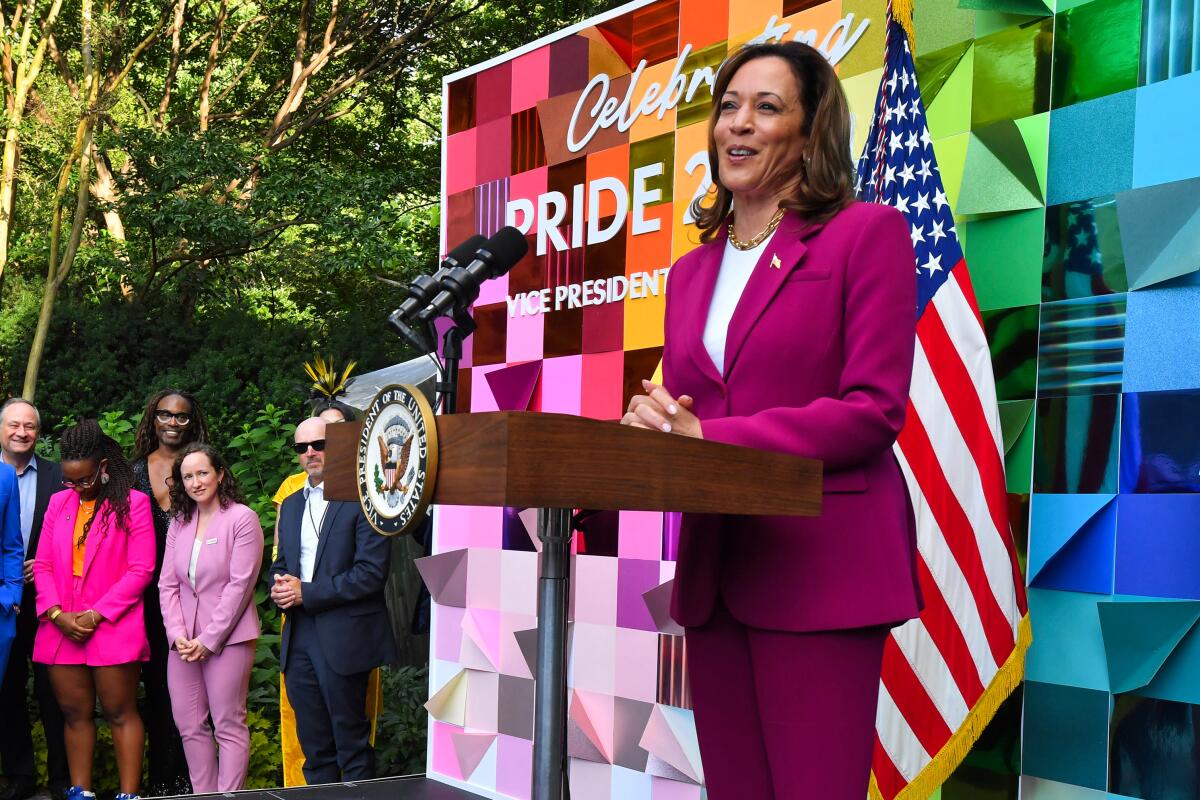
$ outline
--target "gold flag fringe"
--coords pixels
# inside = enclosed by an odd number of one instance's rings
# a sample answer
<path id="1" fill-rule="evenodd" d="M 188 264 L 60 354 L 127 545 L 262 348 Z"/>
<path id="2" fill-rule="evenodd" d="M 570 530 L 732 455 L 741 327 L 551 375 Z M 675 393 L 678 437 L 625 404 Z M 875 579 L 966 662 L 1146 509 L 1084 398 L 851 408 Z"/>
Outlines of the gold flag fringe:
<path id="1" fill-rule="evenodd" d="M 891 7 L 892 17 L 905 31 L 909 41 L 910 50 L 915 60 L 916 50 L 914 16 L 914 8 L 915 0 L 891 0 Z"/>
<path id="2" fill-rule="evenodd" d="M 911 782 L 896 796 L 895 800 L 927 800 L 937 788 L 943 784 L 957 768 L 974 745 L 1001 705 L 1024 678 L 1025 655 L 1033 639 L 1028 613 L 1018 625 L 1018 636 L 1013 651 L 952 737 Z M 885 800 L 872 773 L 869 789 L 869 800 Z"/>

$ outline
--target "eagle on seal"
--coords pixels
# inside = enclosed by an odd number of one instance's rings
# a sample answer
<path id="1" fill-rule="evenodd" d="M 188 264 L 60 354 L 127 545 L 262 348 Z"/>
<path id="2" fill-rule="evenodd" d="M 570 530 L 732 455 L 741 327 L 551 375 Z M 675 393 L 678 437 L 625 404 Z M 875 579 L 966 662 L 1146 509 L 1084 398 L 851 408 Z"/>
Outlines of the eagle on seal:
<path id="1" fill-rule="evenodd" d="M 376 436 L 385 480 L 381 491 L 385 493 L 396 491 L 403 493 L 408 489 L 400 483 L 407 470 L 411 455 L 411 448 L 414 437 L 413 431 L 407 431 L 407 436 L 403 436 L 406 427 L 399 425 L 389 425 L 384 434 Z"/>

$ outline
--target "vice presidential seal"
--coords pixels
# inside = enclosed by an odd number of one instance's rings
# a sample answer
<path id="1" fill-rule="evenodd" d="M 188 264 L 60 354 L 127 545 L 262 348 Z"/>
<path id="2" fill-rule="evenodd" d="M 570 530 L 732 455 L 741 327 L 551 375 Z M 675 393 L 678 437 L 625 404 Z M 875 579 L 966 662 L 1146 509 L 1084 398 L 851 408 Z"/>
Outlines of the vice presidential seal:
<path id="1" fill-rule="evenodd" d="M 367 519 L 379 533 L 390 536 L 406 533 L 423 519 L 433 495 L 436 474 L 437 448 L 435 420 L 432 408 L 422 393 L 414 387 L 406 385 L 392 385 L 382 389 L 368 407 L 361 430 L 357 453 L 357 479 L 360 502 Z"/>

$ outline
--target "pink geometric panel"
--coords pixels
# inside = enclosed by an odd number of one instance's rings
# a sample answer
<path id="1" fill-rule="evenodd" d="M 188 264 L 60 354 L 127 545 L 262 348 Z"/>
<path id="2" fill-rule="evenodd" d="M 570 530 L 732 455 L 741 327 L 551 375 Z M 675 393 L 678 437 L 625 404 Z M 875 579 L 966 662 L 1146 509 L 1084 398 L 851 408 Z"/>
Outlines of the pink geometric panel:
<path id="1" fill-rule="evenodd" d="M 460 549 L 416 559 L 414 563 L 429 590 L 434 602 L 444 606 L 465 607 L 467 599 L 468 549 Z"/>
<path id="2" fill-rule="evenodd" d="M 691 720 L 690 712 L 655 705 L 638 745 L 653 756 L 665 762 L 692 782 L 701 783 L 703 774 L 701 766 L 698 745 L 693 732 L 689 733 L 688 726 Z"/>
<path id="3" fill-rule="evenodd" d="M 673 580 L 669 580 L 643 593 L 642 597 L 648 613 L 654 621 L 655 629 L 661 633 L 673 635 L 684 635 L 684 630 L 670 617 L 670 604 L 673 587 Z"/>
<path id="4" fill-rule="evenodd" d="M 516 677 L 532 679 L 533 675 L 521 645 L 522 636 L 530 647 L 536 650 L 536 619 L 532 614 L 528 615 L 509 613 L 502 613 L 501 620 L 500 658 L 499 673 Z M 533 630 L 532 635 L 525 632 Z M 535 658 L 531 651 L 530 658 Z"/>
<path id="5" fill-rule="evenodd" d="M 469 507 L 444 505 L 435 507 L 435 548 L 438 553 L 445 553 L 449 551 L 467 547 L 471 539 L 470 534 L 471 515 Z"/>
<path id="6" fill-rule="evenodd" d="M 528 800 L 531 794 L 532 758 L 532 742 L 515 737 L 500 735 L 497 741 L 497 766 L 496 787 L 498 791 L 517 800 Z"/>
<path id="7" fill-rule="evenodd" d="M 508 551 L 501 551 L 501 587 L 500 608 L 505 612 L 533 616 L 536 612 L 536 601 L 538 589 L 538 563 L 536 554 L 526 551 Z"/>
<path id="8" fill-rule="evenodd" d="M 435 616 L 434 657 L 440 660 L 451 662 L 457 662 L 461 659 L 462 621 L 466 610 L 449 606 L 438 606 Z"/>
<path id="9" fill-rule="evenodd" d="M 488 122 L 502 118 L 507 122 L 510 112 L 510 99 L 512 76 L 512 62 L 508 61 L 476 74 L 476 119 L 478 123 Z"/>
<path id="10" fill-rule="evenodd" d="M 472 367 L 471 413 L 477 413 L 501 410 L 492 392 L 490 384 L 486 378 L 489 373 L 507 368 L 504 364 L 491 364 L 491 365 Z"/>
<path id="11" fill-rule="evenodd" d="M 617 597 L 617 623 L 620 627 L 648 631 L 656 631 L 656 623 L 647 608 L 642 595 L 658 586 L 659 561 L 619 558 Z"/>
<path id="12" fill-rule="evenodd" d="M 445 139 L 446 157 L 446 171 L 444 175 L 447 194 L 453 194 L 473 187 L 477 184 L 476 175 L 476 129 L 473 128 L 450 136 Z"/>
<path id="13" fill-rule="evenodd" d="M 626 511 L 619 511 L 619 521 L 620 531 L 618 545 L 618 555 L 623 558 L 658 560 L 661 555 L 661 544 L 663 524 L 663 516 L 662 512 Z"/>
<path id="14" fill-rule="evenodd" d="M 545 322 L 545 318 L 542 314 L 522 315 L 509 316 L 507 331 L 506 348 L 506 361 L 511 362 L 524 361 L 541 358 L 543 350 Z M 531 403 L 530 410 L 540 410 L 535 403 Z"/>
<path id="15" fill-rule="evenodd" d="M 481 285 L 479 295 L 476 301 L 476 305 L 483 305 L 492 304 L 505 301 L 508 296 L 508 288 L 509 276 L 506 274 L 486 281 Z"/>
<path id="16" fill-rule="evenodd" d="M 495 672 L 498 668 L 500 657 L 500 617 L 499 612 L 470 607 L 463 616 L 462 627 L 464 638 L 464 656 L 468 650 L 467 643 L 474 646 L 486 661 L 481 665 L 469 665 L 474 668 Z"/>
<path id="17" fill-rule="evenodd" d="M 497 180 L 508 176 L 511 168 L 511 154 L 510 150 L 511 134 L 511 122 L 507 117 L 480 125 L 474 129 L 476 133 L 476 184 Z"/>
<path id="18" fill-rule="evenodd" d="M 658 634 L 644 631 L 620 628 L 616 629 L 616 663 L 620 665 L 615 676 L 615 694 L 629 699 L 652 703 L 656 700 L 658 688 L 657 683 L 658 651 L 659 639 Z"/>
<path id="19" fill-rule="evenodd" d="M 466 596 L 467 606 L 471 609 L 484 609 L 498 611 L 501 606 L 501 556 L 503 551 L 489 548 L 478 547 L 471 550 Z"/>
<path id="20" fill-rule="evenodd" d="M 534 51 L 514 59 L 512 65 L 511 112 L 516 113 L 532 107 L 539 101 L 548 97 L 549 81 L 550 47 L 541 47 Z"/>
<path id="21" fill-rule="evenodd" d="M 543 363 L 542 396 L 542 412 L 549 412 L 580 415 L 583 362 L 583 357 L 578 355 L 547 359 Z"/>
<path id="22" fill-rule="evenodd" d="M 541 361 L 531 361 L 521 364 L 517 364 L 503 369 L 487 372 L 485 376 L 499 410 L 506 411 L 523 411 L 527 410 L 543 366 Z"/>
<path id="23" fill-rule="evenodd" d="M 467 670 L 467 684 L 465 724 L 468 729 L 487 731 L 494 731 L 498 729 L 499 685 L 499 674 L 490 672 Z"/>
<path id="24" fill-rule="evenodd" d="M 613 749 L 614 697 L 576 690 L 571 693 L 569 705 L 568 743 L 570 756 L 613 763 Z"/>
<path id="25" fill-rule="evenodd" d="M 432 727 L 431 744 L 432 756 L 432 767 L 433 771 L 454 779 L 463 780 L 464 776 L 459 763 L 452 736 L 452 732 L 462 730 L 455 726 L 435 721 Z"/>
<path id="26" fill-rule="evenodd" d="M 446 332 L 452 325 L 452 320 L 447 317 L 439 317 L 434 323 L 436 334 L 437 352 L 440 357 L 444 357 L 444 336 Z M 462 354 L 459 365 L 460 369 L 472 367 L 473 344 L 474 336 L 467 337 L 462 347 Z M 469 313 L 473 315 L 473 310 Z"/>
<path id="27" fill-rule="evenodd" d="M 583 355 L 582 390 L 580 414 L 597 419 L 614 420 L 619 418 L 623 415 L 622 400 L 624 357 L 624 351 L 619 351 Z"/>
<path id="28" fill-rule="evenodd" d="M 537 553 L 541 552 L 542 544 L 538 534 L 538 508 L 528 508 L 519 512 L 518 516 L 522 523 Z"/>
<path id="29" fill-rule="evenodd" d="M 509 201 L 523 199 L 532 202 L 535 208 L 539 196 L 547 191 L 548 185 L 548 167 L 542 167 L 512 176 L 509 183 Z M 523 220 L 517 219 L 515 220 L 507 220 L 505 224 L 515 224 Z M 530 228 L 530 233 L 535 229 Z"/>
<path id="30" fill-rule="evenodd" d="M 616 625 L 617 619 L 618 560 L 610 557 L 579 555 L 574 558 L 573 577 L 571 584 L 571 618 L 577 621 L 597 625 Z"/>
<path id="31" fill-rule="evenodd" d="M 613 769 L 608 763 L 601 763 L 580 759 L 571 759 L 569 764 L 571 793 L 572 800 L 613 800 L 612 789 Z"/>
<path id="32" fill-rule="evenodd" d="M 611 624 L 600 625 L 575 622 L 572 640 L 573 655 L 570 660 L 571 668 L 571 685 L 580 690 L 605 694 L 614 694 L 616 682 L 616 629 Z"/>
<path id="33" fill-rule="evenodd" d="M 458 731 L 451 729 L 450 736 L 460 771 L 464 778 L 469 778 L 479 765 L 498 736 L 494 733 L 470 733 Z"/>
<path id="34" fill-rule="evenodd" d="M 702 788 L 693 784 L 658 778 L 651 778 L 651 791 L 650 800 L 701 800 Z"/>

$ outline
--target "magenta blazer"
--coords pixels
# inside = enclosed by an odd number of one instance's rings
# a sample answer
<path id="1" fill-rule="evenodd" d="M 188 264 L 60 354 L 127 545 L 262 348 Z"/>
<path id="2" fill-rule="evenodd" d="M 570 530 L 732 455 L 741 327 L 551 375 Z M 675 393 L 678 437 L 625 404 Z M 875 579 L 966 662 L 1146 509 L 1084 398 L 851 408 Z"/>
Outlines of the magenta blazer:
<path id="1" fill-rule="evenodd" d="M 73 489 L 56 492 L 49 500 L 33 568 L 37 595 L 36 612 L 40 620 L 34 646 L 33 661 L 54 665 L 61 646 L 79 650 L 44 614 L 55 605 L 70 613 L 93 609 L 104 618 L 93 635 L 82 645 L 84 663 L 91 666 L 104 666 L 149 660 L 150 652 L 143 619 L 143 593 L 151 581 L 155 565 L 156 545 L 149 499 L 139 491 L 130 491 L 129 531 L 117 528 L 115 514 L 110 513 L 106 503 L 99 506 L 88 535 L 82 580 L 78 599 L 74 591 L 73 561 L 74 527 L 80 499 Z"/>
<path id="2" fill-rule="evenodd" d="M 264 536 L 258 517 L 250 507 L 235 503 L 216 512 L 205 531 L 197 564 L 195 587 L 187 577 L 197 531 L 198 513 L 188 523 L 173 517 L 167 532 L 163 566 L 158 585 L 167 639 L 172 649 L 177 638 L 198 638 L 213 654 L 219 654 L 225 645 L 253 641 L 260 635 L 260 623 L 253 596 L 263 558 Z"/>
<path id="3" fill-rule="evenodd" d="M 682 516 L 671 615 L 683 626 L 698 626 L 709 620 L 718 592 L 734 618 L 749 626 L 797 632 L 851 628 L 897 622 L 915 617 L 922 606 L 916 574 L 915 523 L 904 480 L 891 449 L 904 421 L 914 353 L 916 291 L 914 255 L 905 218 L 891 207 L 856 202 L 824 224 L 808 224 L 789 211 L 753 271 L 729 324 L 723 374 L 718 373 L 701 340 L 726 242 L 725 233 L 682 257 L 670 271 L 665 313 L 664 386 L 673 396 L 692 395 L 705 439 L 822 460 L 826 468 L 820 517 Z"/>

